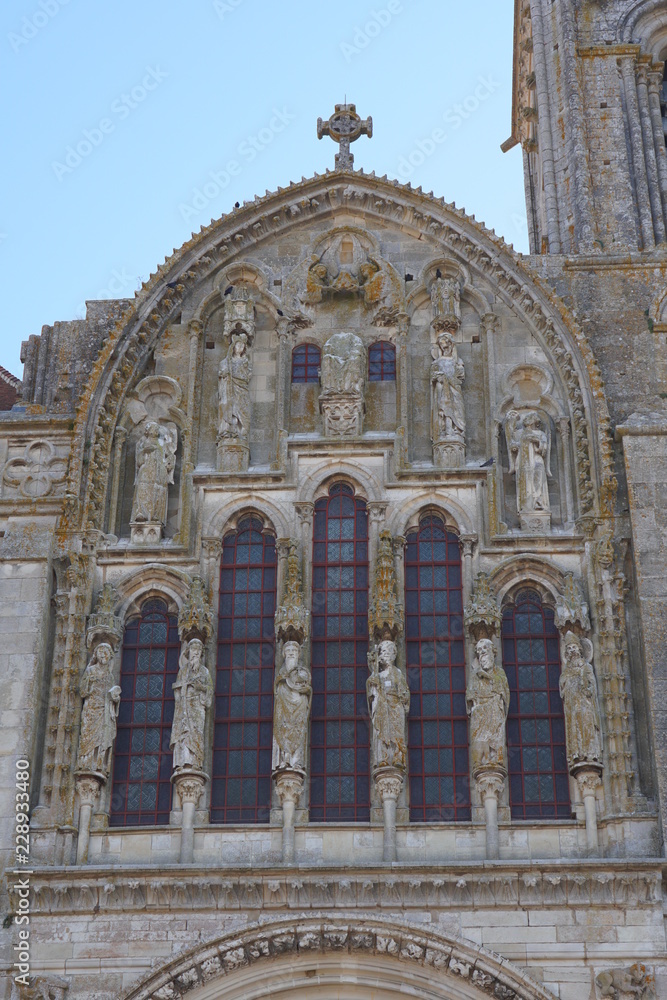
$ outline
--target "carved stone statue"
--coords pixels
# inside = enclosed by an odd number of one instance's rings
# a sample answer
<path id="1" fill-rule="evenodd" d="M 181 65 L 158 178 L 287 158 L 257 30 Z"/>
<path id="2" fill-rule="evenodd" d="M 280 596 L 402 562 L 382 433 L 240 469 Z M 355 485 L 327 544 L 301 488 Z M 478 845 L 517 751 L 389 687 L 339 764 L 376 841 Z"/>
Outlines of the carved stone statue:
<path id="1" fill-rule="evenodd" d="M 397 651 L 395 643 L 390 640 L 382 640 L 374 653 L 369 654 L 370 675 L 366 685 L 368 705 L 372 723 L 373 768 L 391 767 L 404 770 L 406 765 L 405 725 L 410 703 L 410 693 L 403 675 L 396 665 Z"/>
<path id="2" fill-rule="evenodd" d="M 361 339 L 352 333 L 339 333 L 333 335 L 324 345 L 321 362 L 321 377 L 322 391 L 320 397 L 320 409 L 324 416 L 325 434 L 334 437 L 361 435 L 364 406 L 364 392 L 366 372 L 366 353 Z"/>
<path id="3" fill-rule="evenodd" d="M 152 420 L 148 420 L 136 445 L 136 465 L 134 497 L 131 518 L 131 522 L 141 524 L 165 525 L 167 520 L 168 486 L 174 482 L 174 474 L 177 439 L 177 428 L 167 426 Z"/>
<path id="4" fill-rule="evenodd" d="M 460 296 L 460 284 L 456 278 L 436 277 L 431 286 L 430 292 L 433 314 L 432 326 L 438 331 L 444 330 L 454 332 L 460 327 L 461 321 Z"/>
<path id="5" fill-rule="evenodd" d="M 517 491 L 517 508 L 523 527 L 532 530 L 545 522 L 550 523 L 550 504 L 548 488 L 548 478 L 551 474 L 550 465 L 551 440 L 549 430 L 544 428 L 540 415 L 534 410 L 519 412 L 511 409 L 506 418 L 505 430 L 510 466 L 509 471 L 516 475 Z"/>
<path id="6" fill-rule="evenodd" d="M 283 647 L 283 662 L 276 676 L 274 698 L 273 749 L 273 772 L 283 769 L 305 771 L 306 767 L 306 748 L 309 716 L 312 697 L 312 691 L 310 671 L 301 662 L 301 645 L 295 641 L 287 641 Z"/>
<path id="7" fill-rule="evenodd" d="M 603 971 L 595 978 L 601 997 L 609 997 L 615 1000 L 623 1000 L 628 997 L 643 998 L 647 1000 L 654 998 L 655 994 L 652 983 L 652 978 L 647 975 L 646 967 L 639 962 L 627 968 L 616 968 Z"/>
<path id="8" fill-rule="evenodd" d="M 111 751 L 116 735 L 116 722 L 118 715 L 121 693 L 121 688 L 113 683 L 112 667 L 113 650 L 110 644 L 103 642 L 96 647 L 84 672 L 80 685 L 80 693 L 84 701 L 82 710 L 77 765 L 78 770 L 95 772 L 109 777 Z"/>
<path id="9" fill-rule="evenodd" d="M 204 730 L 206 710 L 212 703 L 213 685 L 209 672 L 205 665 L 203 643 L 198 639 L 192 639 L 181 653 L 177 678 L 173 685 L 175 704 L 170 741 L 170 746 L 173 752 L 173 770 L 184 768 L 202 769 L 204 761 Z"/>
<path id="10" fill-rule="evenodd" d="M 496 665 L 495 643 L 486 637 L 476 643 L 476 656 L 473 662 L 470 680 L 466 693 L 466 701 L 470 722 L 470 742 L 473 771 L 486 768 L 506 771 L 505 728 L 510 699 L 509 685 L 504 670 Z"/>
<path id="11" fill-rule="evenodd" d="M 569 630 L 563 640 L 564 665 L 560 676 L 559 687 L 564 707 L 568 764 L 571 769 L 579 769 L 583 764 L 602 765 L 602 747 L 600 717 L 598 703 L 596 678 L 591 664 L 593 648 L 589 639 L 580 637 Z"/>
<path id="12" fill-rule="evenodd" d="M 465 372 L 463 363 L 459 360 L 457 350 L 451 333 L 443 331 L 438 334 L 437 345 L 432 348 L 431 383 L 432 392 L 431 421 L 431 434 L 434 451 L 434 464 L 445 469 L 461 465 L 464 457 L 465 417 L 462 388 Z"/>
<path id="13" fill-rule="evenodd" d="M 251 361 L 248 349 L 248 336 L 242 332 L 233 334 L 227 354 L 220 364 L 218 374 L 218 439 L 238 439 L 247 440 L 250 422 L 250 382 L 252 371 Z"/>

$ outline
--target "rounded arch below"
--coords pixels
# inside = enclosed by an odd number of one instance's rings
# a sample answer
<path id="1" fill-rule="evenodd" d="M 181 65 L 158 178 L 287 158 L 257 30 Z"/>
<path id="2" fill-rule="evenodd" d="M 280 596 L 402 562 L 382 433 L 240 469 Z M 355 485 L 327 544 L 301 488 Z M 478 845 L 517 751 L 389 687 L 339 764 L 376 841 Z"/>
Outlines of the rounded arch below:
<path id="1" fill-rule="evenodd" d="M 491 996 L 505 1000 L 554 1000 L 551 994 L 501 957 L 465 940 L 379 920 L 331 921 L 330 915 L 297 921 L 277 921 L 228 935 L 194 949 L 124 993 L 121 1000 L 176 1000 L 186 994 L 189 1000 L 258 1000 L 269 997 L 284 1000 L 295 996 L 303 1000 L 327 1000 L 334 995 L 339 1000 L 379 1000 L 410 996 L 433 1000 L 477 1000 Z"/>

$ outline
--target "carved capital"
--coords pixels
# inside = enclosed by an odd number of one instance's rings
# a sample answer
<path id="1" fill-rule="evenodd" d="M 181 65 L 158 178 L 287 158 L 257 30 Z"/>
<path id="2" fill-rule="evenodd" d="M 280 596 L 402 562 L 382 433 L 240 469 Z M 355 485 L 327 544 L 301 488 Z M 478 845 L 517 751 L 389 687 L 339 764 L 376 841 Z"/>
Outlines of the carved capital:
<path id="1" fill-rule="evenodd" d="M 388 506 L 388 502 L 384 501 L 369 501 L 367 504 L 367 508 L 370 522 L 376 524 L 381 524 L 385 521 Z"/>
<path id="2" fill-rule="evenodd" d="M 504 787 L 506 776 L 505 770 L 500 768 L 481 768 L 474 772 L 473 776 L 483 799 L 492 796 L 498 799 L 502 793 Z"/>
<path id="3" fill-rule="evenodd" d="M 203 325 L 201 321 L 195 319 L 191 319 L 188 324 L 188 333 L 191 339 L 198 339 L 201 335 L 203 331 Z"/>
<path id="4" fill-rule="evenodd" d="M 302 525 L 310 526 L 312 522 L 314 510 L 314 503 L 310 501 L 300 501 L 294 503 L 294 507 Z"/>
<path id="5" fill-rule="evenodd" d="M 177 789 L 179 795 L 183 804 L 187 803 L 197 805 L 209 776 L 205 772 L 192 769 L 185 768 L 174 771 L 170 779 Z"/>
<path id="6" fill-rule="evenodd" d="M 106 783 L 106 775 L 100 772 L 93 772 L 79 771 L 75 775 L 76 788 L 81 804 L 93 806 L 97 800 L 101 789 Z"/>
<path id="7" fill-rule="evenodd" d="M 302 793 L 305 779 L 305 772 L 300 770 L 286 768 L 278 770 L 273 773 L 273 779 L 275 783 L 277 794 L 282 806 L 287 802 L 297 803 Z"/>
<path id="8" fill-rule="evenodd" d="M 464 557 L 472 555 L 473 549 L 478 540 L 478 536 L 475 532 L 470 534 L 462 534 L 459 539 L 460 546 L 462 554 Z"/>
<path id="9" fill-rule="evenodd" d="M 201 542 L 203 551 L 206 558 L 213 560 L 219 560 L 222 552 L 222 539 L 215 537 L 204 537 Z"/>
<path id="10" fill-rule="evenodd" d="M 392 546 L 393 552 L 395 557 L 399 557 L 403 558 L 405 546 L 407 541 L 405 537 L 406 536 L 398 535 L 393 537 L 392 542 Z"/>
<path id="11" fill-rule="evenodd" d="M 382 801 L 389 800 L 397 800 L 403 785 L 403 772 L 396 768 L 390 767 L 376 768 L 373 773 L 373 778 L 379 793 Z"/>
<path id="12" fill-rule="evenodd" d="M 292 541 L 290 538 L 278 538 L 276 541 L 276 550 L 279 558 L 287 558 L 289 554 Z"/>
<path id="13" fill-rule="evenodd" d="M 601 768 L 596 768 L 589 765 L 585 765 L 572 771 L 583 798 L 590 794 L 595 795 L 597 790 L 601 785 Z"/>
<path id="14" fill-rule="evenodd" d="M 178 623 L 179 636 L 183 642 L 196 638 L 205 643 L 211 635 L 212 629 L 212 613 L 208 599 L 207 589 L 199 576 L 193 578 L 187 598 L 179 612 Z"/>

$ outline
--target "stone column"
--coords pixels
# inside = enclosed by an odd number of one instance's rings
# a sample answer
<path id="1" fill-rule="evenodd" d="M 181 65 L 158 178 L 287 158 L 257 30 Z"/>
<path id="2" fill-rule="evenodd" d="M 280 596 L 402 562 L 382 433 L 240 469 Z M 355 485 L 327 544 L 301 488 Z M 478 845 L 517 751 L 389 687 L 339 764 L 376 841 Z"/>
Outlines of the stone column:
<path id="1" fill-rule="evenodd" d="M 377 558 L 379 539 L 379 532 L 385 520 L 388 503 L 380 501 L 370 501 L 367 505 L 367 509 L 369 517 L 369 579 L 374 580 L 375 565 Z"/>
<path id="2" fill-rule="evenodd" d="M 171 780 L 179 796 L 182 806 L 182 818 L 179 862 L 183 864 L 192 864 L 194 857 L 194 824 L 196 808 L 206 783 L 208 776 L 202 771 L 194 769 L 185 771 L 175 771 L 172 775 Z"/>
<path id="3" fill-rule="evenodd" d="M 397 378 L 397 424 L 394 451 L 394 465 L 397 470 L 405 467 L 408 462 L 409 391 L 408 393 L 409 379 L 408 336 L 410 323 L 409 316 L 402 312 L 397 316 L 398 330 L 396 348 Z"/>
<path id="4" fill-rule="evenodd" d="M 562 446 L 563 480 L 567 521 L 569 523 L 574 523 L 574 506 L 571 471 L 570 425 L 569 417 L 562 417 L 558 421 Z"/>
<path id="5" fill-rule="evenodd" d="M 284 769 L 274 773 L 274 778 L 277 794 L 281 804 L 283 813 L 282 842 L 282 859 L 284 864 L 293 864 L 295 855 L 295 833 L 294 828 L 296 807 L 304 788 L 305 772 L 296 769 L 290 770 Z"/>
<path id="6" fill-rule="evenodd" d="M 300 521 L 303 563 L 303 591 L 306 602 L 310 601 L 312 582 L 312 537 L 313 525 L 314 503 L 309 501 L 304 501 L 293 504 Z"/>
<path id="7" fill-rule="evenodd" d="M 619 58 L 628 112 L 628 122 L 631 136 L 632 152 L 632 160 L 637 192 L 637 204 L 643 249 L 652 249 L 655 245 L 655 241 L 644 150 L 642 127 L 639 110 L 634 60 L 634 56 L 625 55 Z"/>
<path id="8" fill-rule="evenodd" d="M 290 550 L 291 539 L 287 538 L 280 538 L 276 540 L 277 564 L 276 591 L 279 601 L 283 594 L 287 571 L 287 563 Z"/>
<path id="9" fill-rule="evenodd" d="M 601 785 L 601 769 L 595 769 L 585 765 L 578 769 L 572 771 L 578 785 L 584 804 L 587 848 L 589 853 L 597 854 L 599 845 L 598 838 L 596 791 Z"/>
<path id="10" fill-rule="evenodd" d="M 405 554 L 406 538 L 401 535 L 393 536 L 392 543 L 395 569 L 397 580 L 397 594 L 401 597 L 405 592 Z"/>
<path id="11" fill-rule="evenodd" d="M 665 241 L 666 235 L 653 132 L 648 92 L 648 75 L 649 67 L 645 61 L 641 61 L 637 67 L 637 93 L 643 139 L 647 175 L 654 230 L 656 243 L 661 243 Z"/>
<path id="12" fill-rule="evenodd" d="M 463 600 L 465 605 L 469 602 L 472 596 L 473 583 L 472 566 L 472 556 L 474 546 L 478 539 L 477 534 L 474 533 L 470 534 L 464 534 L 460 536 L 459 540 L 462 556 L 462 578 Z"/>
<path id="13" fill-rule="evenodd" d="M 541 15 L 531 19 L 537 96 L 539 148 L 543 170 L 547 233 L 550 254 L 561 254 L 559 225 L 558 200 L 554 164 L 553 141 L 551 126 L 553 112 L 548 78 L 546 52 L 542 19 Z"/>
<path id="14" fill-rule="evenodd" d="M 276 333 L 278 340 L 278 348 L 276 380 L 276 412 L 278 420 L 276 430 L 276 456 L 273 464 L 276 469 L 284 468 L 286 457 L 286 443 L 289 415 L 287 409 L 289 369 L 289 322 L 286 317 L 279 317 L 276 326 Z"/>
<path id="15" fill-rule="evenodd" d="M 474 777 L 484 803 L 486 842 L 486 858 L 490 860 L 497 860 L 499 856 L 498 802 L 506 781 L 506 771 L 499 768 L 495 770 L 491 768 L 475 772 Z"/>
<path id="16" fill-rule="evenodd" d="M 373 777 L 382 802 L 384 823 L 383 838 L 383 862 L 393 862 L 397 860 L 396 821 L 397 801 L 403 785 L 403 772 L 397 768 L 389 767 L 375 769 Z"/>
<path id="17" fill-rule="evenodd" d="M 75 783 L 80 805 L 79 814 L 76 865 L 87 864 L 90 833 L 90 828 L 93 809 L 102 788 L 106 784 L 107 778 L 104 773 L 80 771 L 75 773 Z"/>
<path id="18" fill-rule="evenodd" d="M 661 107 L 661 90 L 663 82 L 663 70 L 659 67 L 650 69 L 647 75 L 648 95 L 653 137 L 662 203 L 663 211 L 663 219 L 667 214 L 667 156 Z"/>

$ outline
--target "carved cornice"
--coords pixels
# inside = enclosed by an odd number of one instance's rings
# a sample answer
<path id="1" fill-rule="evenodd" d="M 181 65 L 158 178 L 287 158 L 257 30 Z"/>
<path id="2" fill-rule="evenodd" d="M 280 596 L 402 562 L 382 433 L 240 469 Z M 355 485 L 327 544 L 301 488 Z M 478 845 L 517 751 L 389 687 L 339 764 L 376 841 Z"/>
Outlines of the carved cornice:
<path id="1" fill-rule="evenodd" d="M 288 910 L 329 909 L 421 908 L 460 909 L 560 906 L 564 907 L 621 906 L 629 908 L 662 907 L 661 863 L 618 862 L 582 862 L 575 859 L 569 864 L 494 864 L 492 870 L 482 865 L 411 868 L 409 873 L 385 873 L 371 868 L 348 870 L 298 868 L 298 878 L 279 868 L 252 872 L 235 870 L 187 869 L 134 868 L 124 872 L 115 867 L 97 867 L 89 863 L 84 873 L 75 868 L 53 868 L 37 870 L 31 878 L 33 897 L 31 912 L 38 914 L 172 910 L 240 910 L 281 906 Z"/>
<path id="2" fill-rule="evenodd" d="M 585 513 L 595 512 L 595 454 L 599 454 L 599 479 L 612 478 L 610 422 L 599 369 L 583 334 L 556 295 L 521 263 L 519 256 L 498 237 L 454 206 L 407 186 L 358 171 L 320 175 L 253 201 L 204 228 L 162 265 L 137 294 L 101 350 L 77 412 L 67 488 L 67 498 L 59 526 L 60 535 L 74 531 L 81 525 L 102 526 L 113 433 L 121 406 L 157 339 L 181 309 L 184 297 L 211 272 L 226 266 L 255 246 L 305 222 L 343 209 L 414 231 L 465 260 L 469 268 L 493 283 L 498 293 L 528 325 L 553 358 L 568 392 L 573 421 L 581 509 Z M 589 439 L 588 422 L 597 428 L 597 445 Z M 581 376 L 586 371 L 592 399 Z"/>

